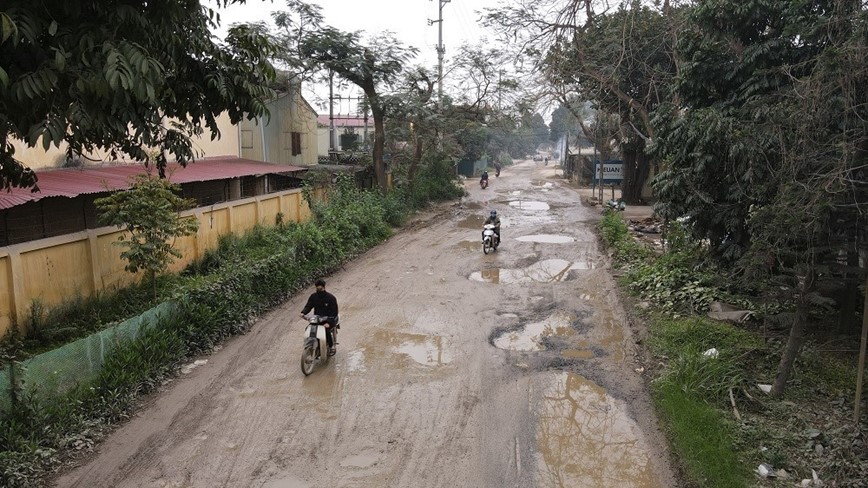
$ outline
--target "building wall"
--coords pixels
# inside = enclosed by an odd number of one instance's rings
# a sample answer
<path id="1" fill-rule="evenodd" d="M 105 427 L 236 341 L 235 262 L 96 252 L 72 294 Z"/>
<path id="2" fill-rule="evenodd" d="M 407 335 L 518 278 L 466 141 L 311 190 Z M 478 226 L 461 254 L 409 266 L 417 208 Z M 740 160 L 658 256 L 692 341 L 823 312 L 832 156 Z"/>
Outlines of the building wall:
<path id="1" fill-rule="evenodd" d="M 141 274 L 134 275 L 124 271 L 125 261 L 120 258 L 121 248 L 114 244 L 123 233 L 114 227 L 103 227 L 67 235 L 49 238 L 0 248 L 0 337 L 17 323 L 24 332 L 31 305 L 37 300 L 49 309 L 77 297 L 88 297 L 99 291 L 116 289 L 141 279 Z M 278 213 L 282 213 L 284 222 L 299 222 L 309 220 L 311 213 L 298 188 L 286 191 L 194 209 L 181 215 L 199 220 L 199 229 L 197 235 L 175 240 L 174 245 L 184 256 L 170 267 L 170 271 L 177 272 L 204 255 L 207 250 L 215 248 L 221 236 L 231 233 L 241 234 L 258 224 L 275 225 Z"/>
<path id="2" fill-rule="evenodd" d="M 232 124 L 228 114 L 224 113 L 217 118 L 218 127 L 220 131 L 219 139 L 211 140 L 211 133 L 207 131 L 200 136 L 192 137 L 194 151 L 203 153 L 199 157 L 230 156 L 239 157 L 241 153 L 238 127 Z M 58 147 L 51 145 L 47 151 L 43 149 L 41 139 L 36 147 L 30 148 L 22 141 L 12 138 L 12 144 L 15 149 L 15 158 L 21 161 L 31 169 L 38 170 L 63 167 L 66 160 L 66 150 L 68 146 L 64 141 Z M 99 164 L 112 161 L 109 151 L 99 150 L 86 154 L 82 161 L 86 164 Z"/>
<path id="3" fill-rule="evenodd" d="M 244 120 L 239 126 L 241 157 L 256 160 L 280 164 L 305 166 L 317 164 L 317 145 L 316 114 L 296 89 L 289 94 L 270 101 L 267 105 L 271 116 L 253 120 Z M 292 132 L 301 133 L 301 155 L 292 155 Z"/>

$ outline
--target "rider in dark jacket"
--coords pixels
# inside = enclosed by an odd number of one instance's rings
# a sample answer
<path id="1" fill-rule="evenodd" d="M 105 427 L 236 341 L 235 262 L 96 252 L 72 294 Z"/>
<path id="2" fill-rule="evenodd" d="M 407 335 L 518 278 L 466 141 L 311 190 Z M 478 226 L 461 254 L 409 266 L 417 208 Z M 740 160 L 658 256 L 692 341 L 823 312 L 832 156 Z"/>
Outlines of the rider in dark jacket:
<path id="1" fill-rule="evenodd" d="M 325 318 L 327 344 L 329 348 L 329 355 L 334 355 L 336 351 L 331 329 L 336 326 L 338 314 L 338 305 L 335 296 L 325 290 L 326 283 L 322 278 L 315 281 L 316 292 L 311 294 L 305 306 L 301 312 L 301 316 L 306 316 L 312 309 L 315 315 Z"/>
<path id="2" fill-rule="evenodd" d="M 488 218 L 485 220 L 483 225 L 492 224 L 495 226 L 494 230 L 496 237 L 497 235 L 497 239 L 498 245 L 501 241 L 500 232 L 501 222 L 496 210 L 491 210 Z M 484 237 L 484 231 L 483 233 L 483 239 Z"/>

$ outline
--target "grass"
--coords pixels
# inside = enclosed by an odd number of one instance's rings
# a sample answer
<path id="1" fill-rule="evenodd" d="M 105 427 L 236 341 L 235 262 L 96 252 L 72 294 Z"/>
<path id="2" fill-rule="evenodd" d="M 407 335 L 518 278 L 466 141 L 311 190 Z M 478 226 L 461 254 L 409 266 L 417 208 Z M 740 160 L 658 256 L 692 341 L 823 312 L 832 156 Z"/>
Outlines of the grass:
<path id="1" fill-rule="evenodd" d="M 748 486 L 749 475 L 745 466 L 739 459 L 733 445 L 732 427 L 719 410 L 685 392 L 678 384 L 670 381 L 661 381 L 654 384 L 652 391 L 652 396 L 656 406 L 667 421 L 667 430 L 673 446 L 689 479 L 698 486 L 712 488 L 734 488 Z"/>

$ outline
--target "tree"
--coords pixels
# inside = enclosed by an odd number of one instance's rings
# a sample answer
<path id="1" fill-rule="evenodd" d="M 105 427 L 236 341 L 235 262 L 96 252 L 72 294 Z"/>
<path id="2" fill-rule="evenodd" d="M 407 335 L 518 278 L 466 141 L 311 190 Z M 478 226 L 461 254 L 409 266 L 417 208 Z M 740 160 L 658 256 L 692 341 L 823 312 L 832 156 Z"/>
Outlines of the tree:
<path id="1" fill-rule="evenodd" d="M 269 60 L 273 47 L 260 29 L 242 25 L 231 28 L 225 43 L 216 42 L 209 30 L 220 22 L 216 12 L 194 0 L 169 0 L 161 2 L 131 2 L 120 0 L 107 2 L 6 0 L 0 9 L 0 188 L 35 186 L 36 176 L 23 162 L 15 159 L 12 138 L 24 141 L 29 147 L 67 144 L 66 151 L 68 159 L 99 149 L 108 150 L 114 158 L 124 153 L 135 160 L 155 164 L 162 177 L 169 153 L 183 166 L 195 158 L 190 137 L 209 129 L 213 138 L 220 137 L 216 117 L 226 111 L 233 123 L 267 114 L 264 101 L 274 94 L 266 85 L 275 74 Z M 147 150 L 153 147 L 161 149 L 152 160 L 148 160 Z M 246 0 L 217 0 L 218 7 Z"/>
<path id="2" fill-rule="evenodd" d="M 655 109 L 671 95 L 668 86 L 677 71 L 670 34 L 674 14 L 667 3 L 659 10 L 635 1 L 623 2 L 616 8 L 610 8 L 609 3 L 590 0 L 573 0 L 566 2 L 542 0 L 537 2 L 512 5 L 491 11 L 485 18 L 490 24 L 499 26 L 506 35 L 520 38 L 519 47 L 535 58 L 535 66 L 544 73 L 545 79 L 560 102 L 569 108 L 569 98 L 573 96 L 593 102 L 595 108 L 618 116 L 623 125 L 620 142 L 625 166 L 622 194 L 627 202 L 638 201 L 650 167 L 646 146 L 655 139 L 655 127 L 652 120 Z M 580 126 L 590 140 L 594 137 L 580 119 Z"/>
<path id="3" fill-rule="evenodd" d="M 126 234 L 121 234 L 116 244 L 127 249 L 119 255 L 128 262 L 124 269 L 132 274 L 141 270 L 145 272 L 144 280 L 153 282 L 156 296 L 156 276 L 165 271 L 175 258 L 183 257 L 181 253 L 172 246 L 175 238 L 194 234 L 198 228 L 198 221 L 194 218 L 182 218 L 177 214 L 182 210 L 194 207 L 195 201 L 181 198 L 176 194 L 181 188 L 162 178 L 155 178 L 149 175 L 141 175 L 135 179 L 129 190 L 116 192 L 106 197 L 98 199 L 94 202 L 101 212 L 98 220 L 104 225 L 112 225 L 125 230 Z"/>
<path id="4" fill-rule="evenodd" d="M 362 32 L 344 32 L 324 24 L 319 5 L 311 5 L 299 0 L 287 0 L 288 11 L 274 13 L 274 20 L 279 30 L 276 36 L 281 47 L 278 59 L 303 76 L 313 73 L 333 73 L 359 87 L 365 93 L 374 121 L 374 142 L 372 156 L 376 178 L 381 189 L 386 190 L 385 164 L 383 159 L 385 139 L 385 116 L 387 111 L 385 91 L 399 81 L 406 63 L 418 51 L 414 48 L 405 47 L 390 31 L 365 39 Z"/>
<path id="5" fill-rule="evenodd" d="M 655 183 L 661 212 L 669 218 L 688 217 L 693 235 L 708 242 L 718 260 L 737 267 L 744 283 L 767 282 L 770 290 L 795 304 L 792 324 L 771 394 L 781 396 L 808 329 L 831 303 L 822 289 L 849 287 L 852 294 L 866 270 L 859 267 L 859 256 L 867 253 L 865 216 L 868 206 L 868 96 L 863 88 L 868 81 L 868 13 L 858 2 L 833 0 L 806 2 L 755 1 L 747 8 L 737 0 L 706 0 L 695 3 L 677 46 L 682 63 L 677 86 L 679 105 L 659 111 L 659 138 L 656 148 L 669 165 Z"/>

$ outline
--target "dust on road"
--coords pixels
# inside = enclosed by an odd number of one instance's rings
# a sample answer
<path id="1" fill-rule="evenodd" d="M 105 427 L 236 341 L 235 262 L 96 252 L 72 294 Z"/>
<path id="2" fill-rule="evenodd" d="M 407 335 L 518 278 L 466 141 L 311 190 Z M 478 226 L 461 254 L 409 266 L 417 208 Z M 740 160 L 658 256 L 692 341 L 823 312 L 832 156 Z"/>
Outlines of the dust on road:
<path id="1" fill-rule="evenodd" d="M 667 487 L 676 485 L 642 379 L 634 370 L 634 344 L 593 234 L 596 211 L 580 206 L 578 194 L 555 176 L 556 169 L 527 161 L 507 169 L 484 191 L 471 179 L 463 202 L 432 213 L 328 278 L 328 290 L 339 298 L 342 325 L 338 355 L 307 378 L 298 369 L 304 323 L 297 318 L 306 296 L 298 296 L 260 319 L 249 334 L 231 340 L 207 362 L 179 378 L 102 444 L 90 461 L 56 479 L 62 487 L 414 487 Z M 495 253 L 485 256 L 481 248 L 481 223 L 490 208 L 503 215 L 503 244 Z"/>

